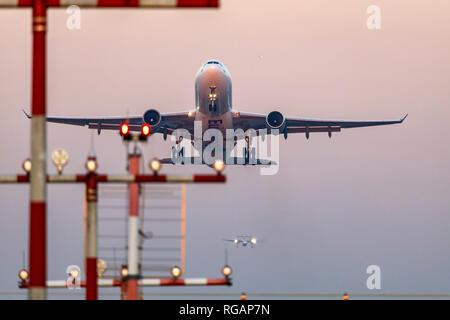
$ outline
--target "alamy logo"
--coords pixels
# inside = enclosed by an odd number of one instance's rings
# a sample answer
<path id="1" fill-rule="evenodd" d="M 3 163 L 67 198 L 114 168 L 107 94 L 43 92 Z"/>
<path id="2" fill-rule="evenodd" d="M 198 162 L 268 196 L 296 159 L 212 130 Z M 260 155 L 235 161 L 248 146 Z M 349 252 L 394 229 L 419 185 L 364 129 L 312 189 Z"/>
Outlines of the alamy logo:
<path id="1" fill-rule="evenodd" d="M 75 265 L 69 265 L 66 270 L 68 277 L 66 281 L 66 284 L 67 288 L 71 290 L 76 289 L 80 289 L 81 287 L 81 270 L 79 266 Z"/>
<path id="2" fill-rule="evenodd" d="M 366 272 L 366 273 L 371 275 L 367 278 L 366 285 L 369 290 L 377 289 L 381 289 L 381 270 L 379 266 L 377 265 L 371 265 L 367 267 Z"/>
<path id="3" fill-rule="evenodd" d="M 67 19 L 66 24 L 67 28 L 70 30 L 80 30 L 81 28 L 81 10 L 79 6 L 75 5 L 71 5 L 66 9 L 66 13 L 70 15 Z"/>
<path id="4" fill-rule="evenodd" d="M 370 15 L 367 20 L 366 24 L 368 29 L 371 30 L 377 30 L 381 29 L 381 10 L 379 6 L 373 5 L 371 5 L 367 8 L 366 13 Z"/>

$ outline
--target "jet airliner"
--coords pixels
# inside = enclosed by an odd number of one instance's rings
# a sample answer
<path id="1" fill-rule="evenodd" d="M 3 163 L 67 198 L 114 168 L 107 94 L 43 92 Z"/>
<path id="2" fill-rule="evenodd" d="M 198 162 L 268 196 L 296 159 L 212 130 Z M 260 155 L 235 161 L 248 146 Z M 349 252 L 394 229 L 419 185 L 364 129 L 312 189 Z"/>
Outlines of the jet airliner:
<path id="1" fill-rule="evenodd" d="M 140 131 L 143 124 L 149 124 L 152 133 L 162 134 L 164 139 L 178 129 L 186 129 L 194 139 L 194 123 L 200 120 L 202 134 L 207 130 L 213 128 L 220 130 L 226 140 L 226 129 L 241 129 L 245 132 L 251 128 L 257 132 L 265 129 L 269 134 L 275 129 L 287 139 L 288 135 L 296 133 L 304 133 L 308 140 L 310 133 L 326 132 L 330 138 L 333 132 L 338 132 L 342 129 L 395 124 L 402 123 L 407 115 L 397 120 L 363 121 L 348 120 L 316 119 L 297 117 L 286 117 L 280 110 L 275 110 L 267 114 L 251 113 L 234 110 L 232 103 L 232 83 L 230 74 L 225 66 L 219 60 L 210 60 L 202 65 L 195 78 L 195 108 L 187 111 L 167 113 L 161 113 L 157 110 L 152 108 L 137 116 L 97 117 L 76 118 L 72 117 L 47 117 L 48 122 L 72 125 L 83 126 L 97 130 L 98 134 L 105 130 L 114 130 L 119 131 L 121 126 L 124 122 L 128 123 L 130 131 Z M 245 161 L 244 165 L 249 162 L 249 139 L 246 138 Z M 29 119 L 30 114 L 26 114 Z"/>

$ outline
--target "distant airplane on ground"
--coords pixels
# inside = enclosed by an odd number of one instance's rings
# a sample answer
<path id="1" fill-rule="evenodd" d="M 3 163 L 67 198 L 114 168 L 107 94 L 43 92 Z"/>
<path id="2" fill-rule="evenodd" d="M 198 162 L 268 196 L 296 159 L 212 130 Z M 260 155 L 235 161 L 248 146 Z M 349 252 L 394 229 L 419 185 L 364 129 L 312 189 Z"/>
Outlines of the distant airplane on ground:
<path id="1" fill-rule="evenodd" d="M 240 235 L 232 239 L 224 239 L 224 241 L 231 242 L 233 242 L 238 248 L 240 244 L 242 247 L 246 247 L 248 245 L 249 245 L 253 248 L 260 240 L 259 240 L 255 237 L 247 235 Z"/>
<path id="2" fill-rule="evenodd" d="M 143 115 L 110 117 L 47 117 L 47 122 L 82 126 L 86 126 L 90 129 L 96 129 L 99 135 L 102 130 L 114 130 L 119 131 L 122 123 L 129 123 L 129 131 L 140 131 L 143 124 L 149 124 L 152 133 L 159 133 L 163 135 L 164 140 L 177 129 L 185 129 L 189 134 L 193 145 L 195 134 L 195 121 L 201 122 L 201 138 L 206 130 L 213 128 L 221 131 L 225 143 L 227 129 L 241 129 L 245 132 L 250 129 L 255 130 L 259 136 L 263 129 L 270 133 L 275 129 L 287 139 L 288 135 L 294 133 L 304 133 L 308 140 L 310 133 L 321 132 L 327 132 L 330 138 L 333 132 L 338 132 L 342 129 L 395 124 L 403 122 L 407 115 L 398 120 L 367 121 L 320 119 L 312 119 L 296 117 L 286 117 L 279 111 L 273 111 L 267 114 L 250 113 L 232 110 L 232 85 L 230 73 L 222 63 L 216 60 L 210 60 L 202 65 L 195 78 L 195 108 L 189 111 L 162 113 L 154 109 L 147 110 Z M 243 137 L 246 141 L 243 156 L 243 161 L 237 161 L 238 164 L 248 164 L 250 157 L 250 138 Z M 203 141 L 194 148 L 202 150 L 209 142 Z M 180 155 L 184 156 L 183 148 L 180 148 Z M 179 137 L 178 144 L 183 137 Z M 30 114 L 25 113 L 29 119 Z"/>

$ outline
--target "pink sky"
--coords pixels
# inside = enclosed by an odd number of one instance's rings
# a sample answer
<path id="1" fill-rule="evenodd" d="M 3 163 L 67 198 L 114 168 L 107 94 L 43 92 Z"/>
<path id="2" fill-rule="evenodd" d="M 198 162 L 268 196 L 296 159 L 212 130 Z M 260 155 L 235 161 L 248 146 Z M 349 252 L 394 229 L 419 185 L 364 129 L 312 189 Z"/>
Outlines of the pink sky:
<path id="1" fill-rule="evenodd" d="M 217 58 L 225 64 L 232 76 L 234 109 L 252 112 L 269 112 L 276 109 L 287 115 L 344 119 L 396 119 L 409 112 L 409 118 L 400 126 L 345 130 L 329 139 L 326 134 L 315 134 L 307 141 L 302 134 L 280 141 L 280 172 L 274 177 L 260 176 L 257 168 L 227 168 L 228 184 L 219 187 L 193 186 L 188 188 L 187 274 L 191 276 L 216 275 L 224 259 L 222 238 L 244 233 L 256 234 L 268 240 L 253 251 L 230 250 L 231 263 L 235 264 L 235 286 L 226 291 L 293 292 L 367 292 L 365 268 L 376 263 L 382 268 L 382 292 L 449 292 L 449 243 L 450 134 L 447 127 L 450 116 L 450 2 L 446 0 L 417 1 L 311 1 L 223 0 L 219 10 L 82 10 L 81 30 L 67 30 L 65 10 L 51 10 L 49 14 L 48 49 L 48 113 L 54 115 L 88 116 L 139 114 L 152 107 L 162 112 L 179 111 L 194 108 L 194 75 L 208 58 Z M 0 128 L 0 172 L 11 173 L 20 171 L 20 162 L 29 155 L 29 124 L 20 110 L 30 106 L 31 31 L 30 10 L 0 10 Z M 49 187 L 49 278 L 63 278 L 67 264 L 82 262 L 82 190 L 78 187 Z M 0 186 L 0 251 L 6 264 L 0 273 L 0 291 L 16 290 L 16 273 L 21 264 L 22 251 L 27 245 L 28 188 L 24 187 Z M 72 157 L 66 172 L 81 172 L 90 141 L 88 129 L 48 125 L 48 151 L 64 146 Z M 108 132 L 94 139 L 102 171 L 123 172 L 125 155 L 116 133 Z M 168 156 L 168 144 L 155 136 L 144 150 L 145 157 Z M 370 4 L 381 7 L 381 30 L 368 30 L 366 9 Z M 183 171 L 209 172 L 208 168 L 191 167 Z M 265 265 L 264 272 L 253 272 L 255 265 Z M 296 272 L 296 279 L 285 278 L 288 272 Z M 165 168 L 165 172 L 183 172 L 177 168 Z"/>

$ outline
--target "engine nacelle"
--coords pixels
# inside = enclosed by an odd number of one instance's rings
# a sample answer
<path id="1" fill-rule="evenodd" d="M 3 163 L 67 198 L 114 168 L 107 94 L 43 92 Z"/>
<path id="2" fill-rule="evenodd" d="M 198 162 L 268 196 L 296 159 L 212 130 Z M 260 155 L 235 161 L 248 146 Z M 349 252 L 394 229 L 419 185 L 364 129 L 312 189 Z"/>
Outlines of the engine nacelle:
<path id="1" fill-rule="evenodd" d="M 286 123 L 285 118 L 281 112 L 276 111 L 272 111 L 267 115 L 266 120 L 266 124 L 269 130 L 278 129 L 280 133 L 284 133 L 286 127 Z"/>
<path id="2" fill-rule="evenodd" d="M 146 111 L 143 116 L 144 122 L 151 126 L 151 131 L 153 131 L 159 127 L 161 122 L 161 116 L 159 112 L 157 110 L 153 109 L 150 109 Z"/>

